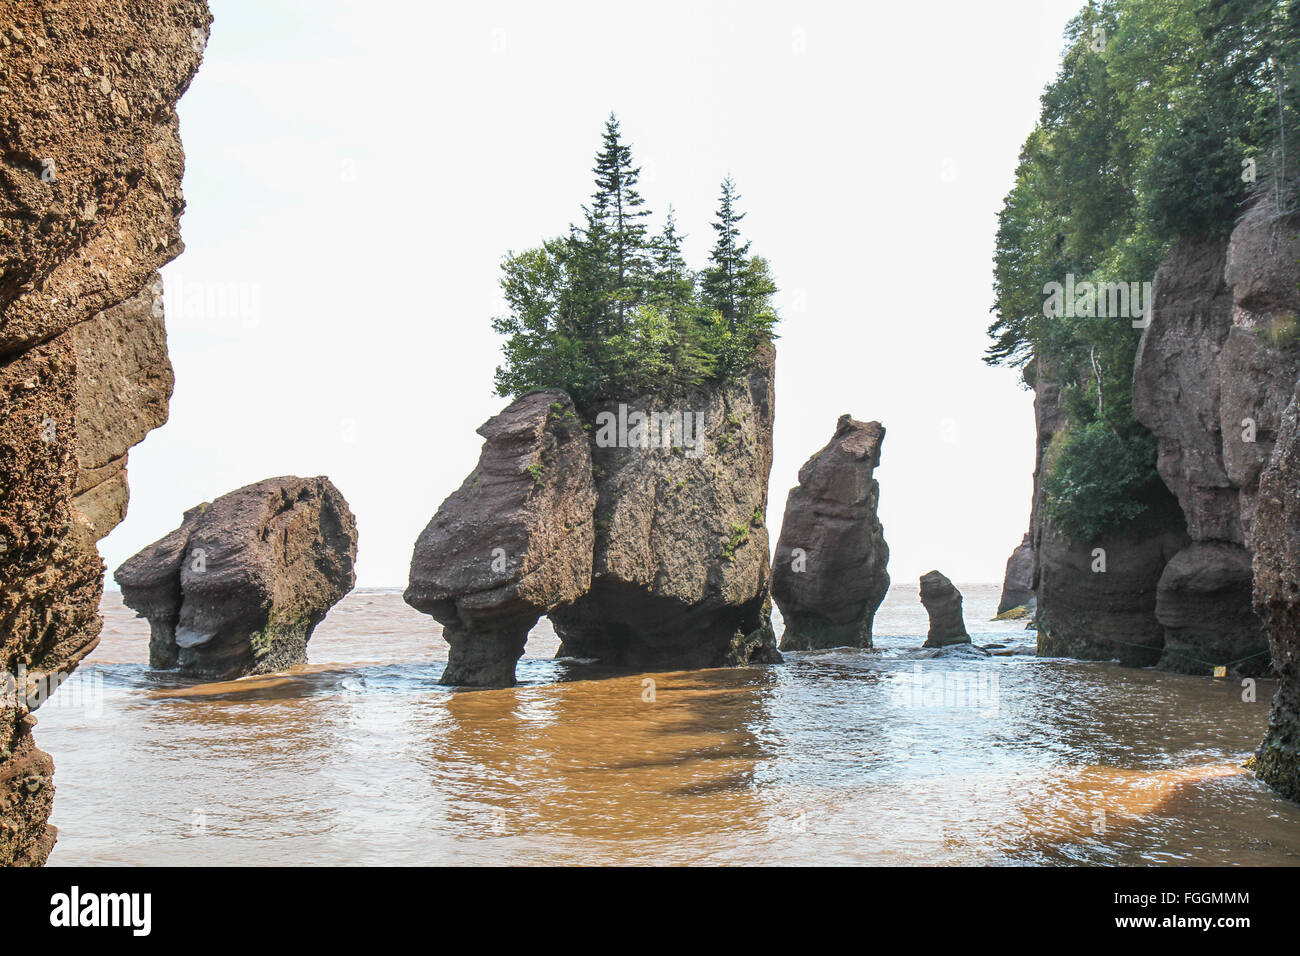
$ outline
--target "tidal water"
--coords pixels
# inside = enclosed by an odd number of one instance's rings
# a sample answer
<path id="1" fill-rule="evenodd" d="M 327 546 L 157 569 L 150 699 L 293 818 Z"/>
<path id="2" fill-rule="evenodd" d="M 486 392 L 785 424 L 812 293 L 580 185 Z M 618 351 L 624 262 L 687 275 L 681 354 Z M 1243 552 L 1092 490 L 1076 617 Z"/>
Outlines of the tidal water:
<path id="1" fill-rule="evenodd" d="M 912 585 L 893 588 L 876 617 L 876 649 L 789 654 L 778 667 L 614 674 L 589 663 L 551 660 L 558 641 L 545 623 L 533 632 L 513 690 L 453 691 L 436 685 L 447 651 L 435 623 L 406 606 L 397 590 L 355 590 L 336 607 L 311 640 L 309 664 L 281 674 L 216 684 L 182 682 L 147 667 L 148 626 L 108 591 L 102 642 L 87 663 L 39 709 L 36 740 L 56 762 L 54 822 L 61 832 L 50 865 L 399 864 L 1300 864 L 1300 807 L 1279 799 L 1240 768 L 1263 734 L 1274 686 L 1261 680 L 1252 703 L 1239 682 L 1032 657 L 1033 635 L 1019 622 L 991 622 L 999 591 L 992 585 L 964 585 L 967 624 L 977 645 L 1005 644 L 990 657 L 967 650 L 922 651 L 927 619 Z"/>

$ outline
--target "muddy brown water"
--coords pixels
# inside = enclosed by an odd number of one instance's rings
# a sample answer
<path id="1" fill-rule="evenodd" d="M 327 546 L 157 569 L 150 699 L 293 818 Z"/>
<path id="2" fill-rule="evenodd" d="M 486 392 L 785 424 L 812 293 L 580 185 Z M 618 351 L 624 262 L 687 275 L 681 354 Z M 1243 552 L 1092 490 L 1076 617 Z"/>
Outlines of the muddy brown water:
<path id="1" fill-rule="evenodd" d="M 57 762 L 54 822 L 61 830 L 50 864 L 641 864 L 1300 864 L 1300 807 L 1279 799 L 1240 768 L 1264 732 L 1273 684 L 1261 680 L 1250 703 L 1239 682 L 1032 657 L 1033 635 L 1019 622 L 989 622 L 999 594 L 994 586 L 964 585 L 967 622 L 977 644 L 1000 643 L 1014 653 L 982 658 L 964 650 L 922 651 L 926 620 L 913 586 L 893 588 L 876 618 L 876 650 L 787 654 L 782 666 L 648 674 L 608 672 L 588 662 L 552 660 L 557 641 L 546 624 L 534 631 L 513 690 L 454 692 L 436 685 L 447 652 L 433 622 L 404 605 L 397 590 L 358 590 L 346 597 L 315 633 L 308 665 L 277 675 L 216 684 L 185 683 L 147 668 L 148 628 L 110 592 L 104 596 L 104 640 L 89 660 L 38 712 L 37 741 Z"/>

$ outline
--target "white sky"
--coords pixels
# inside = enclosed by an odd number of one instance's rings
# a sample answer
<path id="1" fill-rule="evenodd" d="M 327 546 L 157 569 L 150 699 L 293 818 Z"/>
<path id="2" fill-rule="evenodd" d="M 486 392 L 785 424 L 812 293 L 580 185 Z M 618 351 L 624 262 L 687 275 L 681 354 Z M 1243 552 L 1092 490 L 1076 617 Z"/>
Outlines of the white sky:
<path id="1" fill-rule="evenodd" d="M 1061 31 L 1082 0 L 931 0 L 927 3 L 436 3 L 209 0 L 216 17 L 204 64 L 179 108 L 186 159 L 185 253 L 166 268 L 168 337 L 177 380 L 169 422 L 130 452 L 131 505 L 126 521 L 100 545 L 109 569 L 178 525 L 183 509 L 267 476 L 328 474 L 359 518 L 358 585 L 405 585 L 413 541 L 441 502 L 474 467 L 481 440 L 473 430 L 505 404 L 491 392 L 500 346 L 492 331 L 500 256 L 564 231 L 592 190 L 591 168 L 606 115 L 614 108 L 643 171 L 642 190 L 657 218 L 673 203 L 693 267 L 705 263 L 719 180 L 734 175 L 754 252 L 770 258 L 780 288 L 775 453 L 768 517 L 774 539 L 799 466 L 828 440 L 840 413 L 885 423 L 880 510 L 896 585 L 936 567 L 958 582 L 1000 581 L 1006 558 L 1027 527 L 1033 454 L 1032 402 L 1013 372 L 984 366 L 996 213 L 1063 46 Z"/>

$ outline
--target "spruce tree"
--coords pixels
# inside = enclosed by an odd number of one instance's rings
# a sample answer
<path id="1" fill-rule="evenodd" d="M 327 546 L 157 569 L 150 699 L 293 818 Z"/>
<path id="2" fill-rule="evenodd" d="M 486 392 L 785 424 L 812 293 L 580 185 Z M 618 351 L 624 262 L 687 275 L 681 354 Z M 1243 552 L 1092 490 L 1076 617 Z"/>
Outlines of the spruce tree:
<path id="1" fill-rule="evenodd" d="M 741 241 L 738 226 L 745 214 L 737 211 L 736 205 L 740 197 L 729 175 L 723 182 L 719 206 L 712 227 L 718 236 L 709 258 L 714 265 L 705 269 L 701 277 L 702 292 L 707 303 L 721 314 L 730 332 L 735 333 L 740 312 L 741 285 L 750 243 Z"/>
<path id="2" fill-rule="evenodd" d="M 650 268 L 646 220 L 650 213 L 637 189 L 641 170 L 632 163 L 631 147 L 621 142 L 618 118 L 611 112 L 606 124 L 601 149 L 595 160 L 596 189 L 590 208 L 585 208 L 587 226 L 584 238 L 584 253 L 594 274 L 599 276 L 605 302 L 603 324 L 605 333 L 625 328 L 627 313 L 641 298 Z"/>

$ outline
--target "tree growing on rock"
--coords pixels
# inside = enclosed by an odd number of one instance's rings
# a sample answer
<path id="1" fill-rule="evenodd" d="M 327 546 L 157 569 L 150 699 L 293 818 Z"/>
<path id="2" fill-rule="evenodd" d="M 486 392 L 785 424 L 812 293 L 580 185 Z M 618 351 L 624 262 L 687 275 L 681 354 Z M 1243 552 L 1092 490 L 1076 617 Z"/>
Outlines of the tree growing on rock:
<path id="1" fill-rule="evenodd" d="M 771 340 L 778 317 L 771 300 L 777 290 L 767 260 L 749 254 L 749 243 L 740 236 L 735 183 L 726 179 L 716 222 L 717 241 L 708 267 L 698 274 L 690 269 L 682 253 L 682 236 L 671 208 L 661 231 L 652 236 L 648 223 L 651 213 L 639 191 L 640 170 L 622 136 L 617 118 L 610 114 L 594 164 L 595 190 L 581 226 L 571 225 L 566 235 L 503 258 L 501 283 L 509 313 L 493 320 L 493 329 L 505 337 L 504 358 L 495 375 L 496 392 L 506 398 L 539 388 L 561 388 L 582 404 L 613 396 L 665 390 L 733 377 L 745 368 L 760 345 Z"/>

